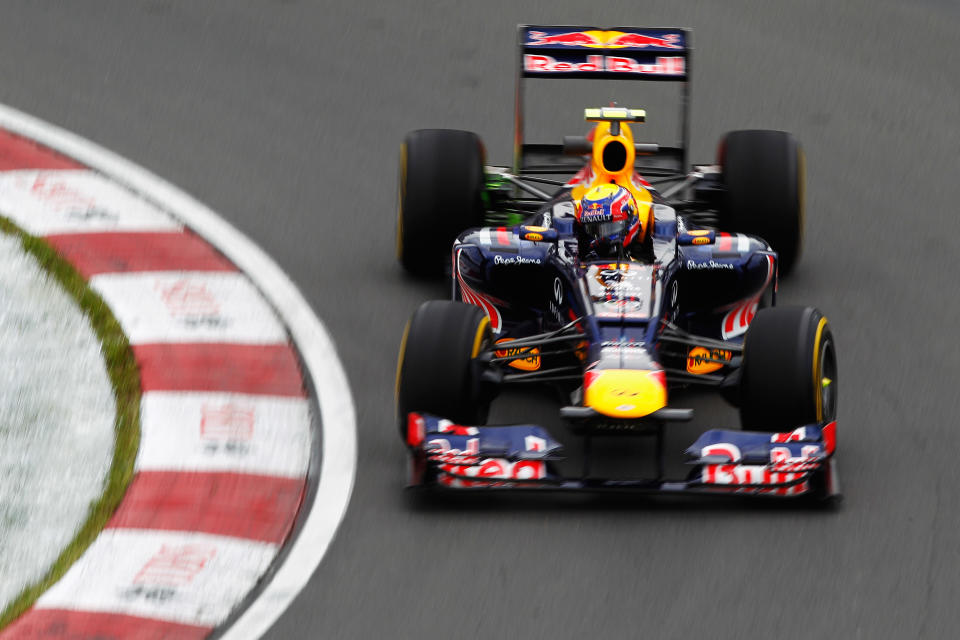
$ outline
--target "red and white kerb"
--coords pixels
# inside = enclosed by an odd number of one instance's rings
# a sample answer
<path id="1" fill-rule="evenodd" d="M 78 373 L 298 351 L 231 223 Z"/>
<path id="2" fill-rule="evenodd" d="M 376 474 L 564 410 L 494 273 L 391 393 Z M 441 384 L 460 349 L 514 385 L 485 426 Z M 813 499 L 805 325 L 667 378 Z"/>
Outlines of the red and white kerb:
<path id="1" fill-rule="evenodd" d="M 30 637 L 153 637 L 204 638 L 217 627 L 259 582 L 288 537 L 304 495 L 311 442 L 309 409 L 300 364 L 282 323 L 248 278 L 220 253 L 154 204 L 74 161 L 0 129 L 0 210 L 28 233 L 43 237 L 83 275 L 110 307 L 128 337 L 142 375 L 141 442 L 132 483 L 107 528 L 61 580 L 0 635 L 0 639 Z"/>

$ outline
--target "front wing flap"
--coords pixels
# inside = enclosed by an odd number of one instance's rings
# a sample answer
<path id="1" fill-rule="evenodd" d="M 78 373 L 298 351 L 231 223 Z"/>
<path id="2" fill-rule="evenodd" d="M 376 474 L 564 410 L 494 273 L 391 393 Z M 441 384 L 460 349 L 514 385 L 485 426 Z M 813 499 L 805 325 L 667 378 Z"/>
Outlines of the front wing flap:
<path id="1" fill-rule="evenodd" d="M 704 433 L 685 452 L 689 463 L 695 465 L 686 482 L 687 486 L 716 491 L 781 496 L 801 495 L 817 490 L 832 496 L 838 495 L 833 458 L 836 446 L 836 422 L 802 426 L 789 433 L 711 430 Z M 821 478 L 824 482 L 816 486 L 810 483 Z"/>
<path id="2" fill-rule="evenodd" d="M 534 425 L 486 426 L 463 426 L 430 414 L 409 413 L 407 423 L 407 442 L 411 452 L 411 485 L 435 484 L 453 488 L 505 488 L 534 483 L 535 487 L 545 482 L 555 482 L 561 480 L 549 467 L 549 461 L 560 459 L 561 446 L 544 428 Z"/>
<path id="3" fill-rule="evenodd" d="M 839 496 L 834 467 L 836 422 L 806 425 L 787 433 L 707 430 L 684 452 L 692 469 L 685 479 L 671 480 L 663 478 L 633 479 L 566 477 L 557 473 L 554 462 L 562 460 L 562 446 L 542 427 L 534 425 L 476 426 L 458 425 L 449 420 L 428 414 L 409 413 L 407 423 L 407 443 L 410 455 L 410 486 L 435 486 L 456 489 L 543 489 L 592 491 L 617 489 L 654 493 L 711 493 L 784 497 L 816 493 L 823 497 Z"/>

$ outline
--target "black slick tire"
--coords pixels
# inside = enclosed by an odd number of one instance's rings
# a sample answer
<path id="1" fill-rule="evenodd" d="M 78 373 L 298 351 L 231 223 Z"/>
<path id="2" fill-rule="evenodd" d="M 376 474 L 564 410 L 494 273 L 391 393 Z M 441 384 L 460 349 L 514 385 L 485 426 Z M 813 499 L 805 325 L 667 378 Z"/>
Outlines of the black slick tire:
<path id="1" fill-rule="evenodd" d="M 482 225 L 484 216 L 483 194 L 485 185 L 483 144 L 474 133 L 456 130 L 426 129 L 409 132 L 401 146 L 397 230 L 397 258 L 409 273 L 420 276 L 441 275 L 449 262 L 452 242 L 464 229 Z"/>
<path id="2" fill-rule="evenodd" d="M 742 428 L 749 430 L 787 432 L 803 425 L 836 419 L 837 405 L 837 361 L 834 341 L 828 321 L 817 309 L 809 307 L 775 307 L 758 311 L 746 333 L 740 379 L 740 413 Z"/>
<path id="3" fill-rule="evenodd" d="M 779 255 L 778 270 L 781 276 L 786 275 L 794 268 L 801 255 L 804 229 L 804 189 L 805 173 L 803 152 L 799 144 L 791 134 L 780 131 L 755 130 L 729 132 L 720 143 L 718 162 L 721 166 L 725 193 L 720 212 L 720 227 L 725 230 L 755 235 L 765 239 Z"/>
<path id="4" fill-rule="evenodd" d="M 429 301 L 420 306 L 407 325 L 401 347 L 398 362 L 396 392 L 398 426 L 402 437 L 406 438 L 406 422 L 408 413 L 413 411 L 432 414 L 465 425 L 477 425 L 486 422 L 490 400 L 480 380 L 482 368 L 476 357 L 492 344 L 489 319 L 478 307 L 451 301 Z"/>

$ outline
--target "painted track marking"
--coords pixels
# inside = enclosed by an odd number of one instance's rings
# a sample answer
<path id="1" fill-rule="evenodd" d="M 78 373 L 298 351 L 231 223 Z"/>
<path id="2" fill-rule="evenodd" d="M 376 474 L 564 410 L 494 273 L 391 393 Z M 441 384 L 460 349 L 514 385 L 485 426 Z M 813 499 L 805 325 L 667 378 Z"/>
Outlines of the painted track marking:
<path id="1" fill-rule="evenodd" d="M 209 208 L 169 183 L 111 152 L 67 131 L 4 105 L 0 105 L 0 127 L 63 153 L 104 174 L 155 203 L 160 203 L 197 233 L 219 249 L 257 284 L 258 288 L 283 318 L 297 347 L 317 395 L 320 413 L 322 450 L 319 482 L 313 504 L 283 563 L 257 597 L 220 637 L 230 640 L 257 638 L 267 631 L 286 609 L 307 582 L 328 548 L 346 511 L 353 485 L 357 455 L 355 412 L 346 376 L 327 331 L 289 277 L 255 244 Z M 44 231 L 50 233 L 68 224 L 54 211 Z M 170 228 L 157 228 L 145 222 L 141 229 L 162 232 Z"/>

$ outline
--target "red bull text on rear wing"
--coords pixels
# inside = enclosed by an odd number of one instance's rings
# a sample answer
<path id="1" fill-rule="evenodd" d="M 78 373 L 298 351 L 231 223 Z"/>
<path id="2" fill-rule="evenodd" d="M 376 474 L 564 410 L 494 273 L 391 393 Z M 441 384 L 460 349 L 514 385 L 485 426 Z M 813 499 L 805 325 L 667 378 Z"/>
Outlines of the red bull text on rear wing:
<path id="1" fill-rule="evenodd" d="M 686 80 L 688 73 L 689 33 L 687 29 L 621 27 L 606 29 L 587 27 L 522 25 L 519 30 L 521 54 L 521 74 L 525 77 L 557 76 L 598 78 Z"/>

